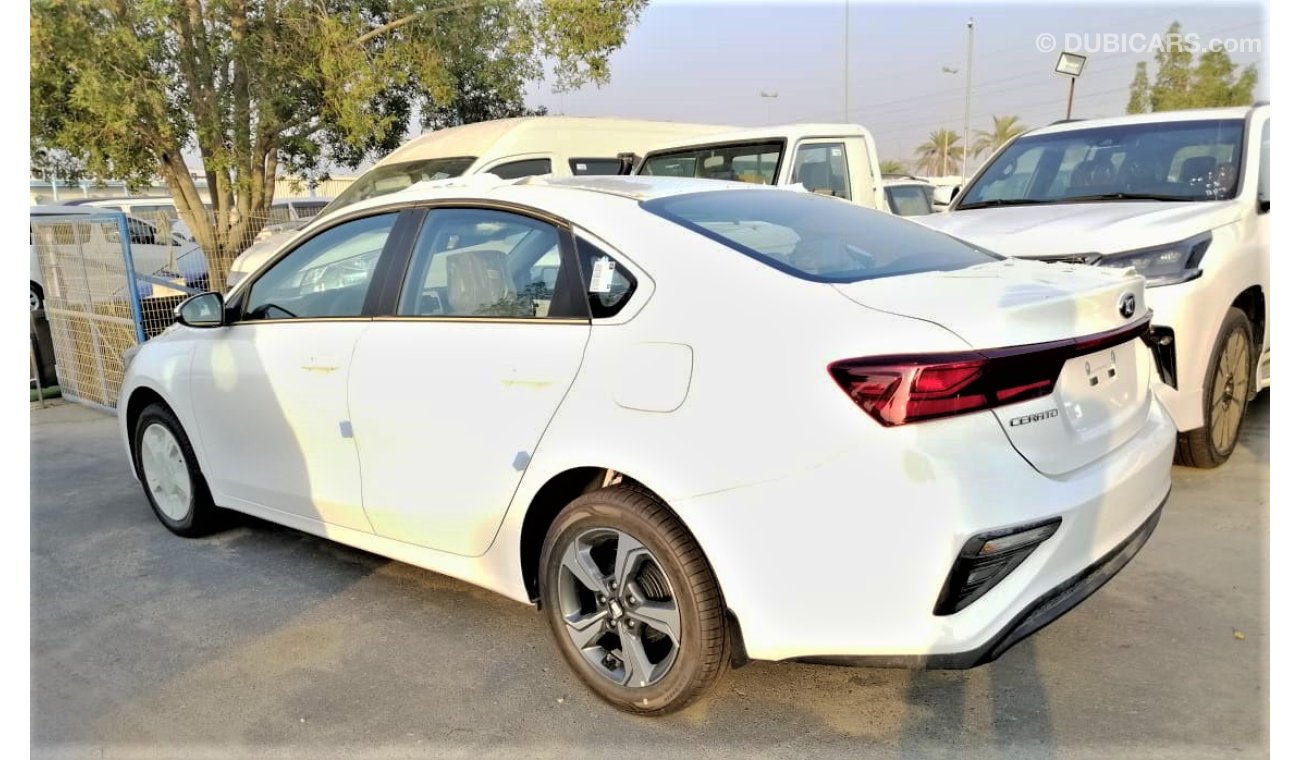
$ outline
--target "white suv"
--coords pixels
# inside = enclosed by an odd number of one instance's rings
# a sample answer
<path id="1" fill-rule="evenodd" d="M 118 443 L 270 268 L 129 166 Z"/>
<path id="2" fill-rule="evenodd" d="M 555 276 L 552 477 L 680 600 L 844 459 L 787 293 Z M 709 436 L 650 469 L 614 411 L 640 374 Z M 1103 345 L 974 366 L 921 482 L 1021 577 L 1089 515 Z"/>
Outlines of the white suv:
<path id="1" fill-rule="evenodd" d="M 1115 267 L 1133 267 L 1147 278 L 1147 300 L 1154 310 L 1156 355 L 1161 375 L 1169 387 L 1159 390 L 1180 431 L 1177 462 L 1198 467 L 1215 467 L 1227 460 L 1235 446 L 1246 405 L 1258 390 L 1269 386 L 1269 209 L 1269 106 L 1171 112 L 1062 123 L 1027 133 L 1007 143 L 956 197 L 950 213 L 922 217 L 923 223 L 1007 255 Z"/>

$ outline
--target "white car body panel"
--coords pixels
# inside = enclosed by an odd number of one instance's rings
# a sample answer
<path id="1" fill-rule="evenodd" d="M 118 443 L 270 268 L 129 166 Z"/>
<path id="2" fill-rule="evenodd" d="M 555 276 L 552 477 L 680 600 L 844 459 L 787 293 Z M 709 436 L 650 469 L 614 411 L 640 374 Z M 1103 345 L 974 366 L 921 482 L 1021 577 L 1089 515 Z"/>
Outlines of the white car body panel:
<path id="1" fill-rule="evenodd" d="M 1058 125 L 1030 133 L 1039 134 L 1135 122 L 1168 122 L 1249 115 L 1239 196 L 1230 200 L 1177 203 L 1154 201 L 1115 201 L 955 210 L 918 218 L 918 222 L 1008 256 L 1035 258 L 1089 253 L 1116 254 L 1185 240 L 1203 232 L 1211 232 L 1214 238 L 1199 267 L 1204 274 L 1188 282 L 1148 288 L 1145 296 L 1159 326 L 1172 328 L 1175 336 L 1178 389 L 1157 383 L 1157 391 L 1182 432 L 1204 426 L 1203 393 L 1210 359 L 1224 315 L 1235 300 L 1252 288 L 1262 289 L 1266 311 L 1272 306 L 1269 281 L 1270 215 L 1258 211 L 1256 193 L 1260 177 L 1259 143 L 1262 126 L 1269 116 L 1268 107 L 1160 113 Z M 1271 321 L 1265 312 L 1262 347 L 1256 368 L 1256 387 L 1268 388 Z"/>
<path id="2" fill-rule="evenodd" d="M 1116 416 L 1114 447 L 1056 477 L 1040 474 L 1009 442 L 997 414 L 985 412 L 892 428 L 883 427 L 856 406 L 827 374 L 828 362 L 865 355 L 970 351 L 972 343 L 944 325 L 859 303 L 828 284 L 795 278 L 649 213 L 628 198 L 736 188 L 718 181 L 603 180 L 586 183 L 534 180 L 476 189 L 421 187 L 348 207 L 332 219 L 401 204 L 470 197 L 532 207 L 568 220 L 637 275 L 638 288 L 617 316 L 581 324 L 466 323 L 426 318 L 323 320 L 196 329 L 177 326 L 144 346 L 126 371 L 119 414 L 127 447 L 133 394 L 144 388 L 171 403 L 191 437 L 219 504 L 468 581 L 526 603 L 532 598 L 520 559 L 525 520 L 542 487 L 577 467 L 620 472 L 652 489 L 675 511 L 703 548 L 754 659 L 970 652 L 1008 625 L 1025 606 L 1105 554 L 1152 516 L 1169 490 L 1174 427 L 1147 388 Z M 973 533 L 1060 515 L 1064 526 L 1007 579 L 961 613 L 939 618 L 930 611 L 959 546 Z M 1062 290 L 1126 281 L 1122 272 L 1057 282 Z M 749 295 L 714 313 L 682 305 L 715 303 L 720 289 Z M 929 290 L 922 277 L 878 280 L 919 297 Z M 1079 335 L 1078 325 L 1048 311 L 1037 315 L 1059 334 Z M 1010 262 L 1005 288 L 1041 269 L 1036 263 Z M 1002 407 L 1007 414 L 1032 412 L 1038 400 Z M 1097 316 L 1095 327 L 1113 327 L 1124 320 Z"/>

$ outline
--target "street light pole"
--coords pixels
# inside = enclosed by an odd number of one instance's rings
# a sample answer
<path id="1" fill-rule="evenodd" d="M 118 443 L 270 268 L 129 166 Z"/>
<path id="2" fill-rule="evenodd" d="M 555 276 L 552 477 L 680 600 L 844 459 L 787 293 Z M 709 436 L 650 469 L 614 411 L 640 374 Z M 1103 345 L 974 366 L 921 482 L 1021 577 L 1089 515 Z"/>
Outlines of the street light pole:
<path id="1" fill-rule="evenodd" d="M 844 17 L 844 58 L 843 95 L 843 119 L 844 123 L 848 123 L 849 119 L 849 0 L 845 0 Z"/>
<path id="2" fill-rule="evenodd" d="M 967 157 L 970 145 L 969 130 L 971 99 L 971 85 L 972 79 L 974 23 L 973 16 L 967 22 L 968 36 L 966 73 L 966 84 L 963 131 L 962 162 L 962 177 L 964 181 L 967 176 Z"/>
<path id="3" fill-rule="evenodd" d="M 948 176 L 948 156 L 951 147 L 946 140 L 942 145 L 943 149 L 941 176 Z M 955 75 L 960 73 L 958 68 L 946 66 L 941 67 L 942 73 Z M 943 126 L 940 134 L 945 137 L 949 130 L 947 130 L 948 118 L 948 111 L 945 109 Z"/>
<path id="4" fill-rule="evenodd" d="M 1072 116 L 1072 106 L 1075 88 L 1075 85 L 1077 77 L 1071 77 L 1070 81 L 1068 94 L 1066 120 L 1070 120 Z"/>

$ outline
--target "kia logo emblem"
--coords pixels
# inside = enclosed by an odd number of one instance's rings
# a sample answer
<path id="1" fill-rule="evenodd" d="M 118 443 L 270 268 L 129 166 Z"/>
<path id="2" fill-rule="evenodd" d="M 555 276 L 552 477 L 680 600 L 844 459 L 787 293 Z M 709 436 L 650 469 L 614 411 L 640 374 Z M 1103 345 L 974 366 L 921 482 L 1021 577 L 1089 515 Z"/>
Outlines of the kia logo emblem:
<path id="1" fill-rule="evenodd" d="M 1121 298 L 1119 306 L 1119 312 L 1122 317 L 1126 319 L 1131 317 L 1135 314 L 1136 308 L 1136 297 L 1131 293 L 1126 293 Z"/>

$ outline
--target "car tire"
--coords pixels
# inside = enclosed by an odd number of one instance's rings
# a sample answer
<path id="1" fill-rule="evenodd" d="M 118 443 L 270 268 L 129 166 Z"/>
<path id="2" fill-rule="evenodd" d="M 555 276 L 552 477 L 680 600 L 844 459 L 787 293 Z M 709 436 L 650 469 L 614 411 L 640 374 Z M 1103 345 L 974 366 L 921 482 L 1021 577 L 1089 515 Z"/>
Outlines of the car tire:
<path id="1" fill-rule="evenodd" d="M 43 294 L 39 286 L 33 282 L 30 287 L 29 295 L 30 301 L 29 307 L 32 312 L 36 312 L 40 311 L 44 308 L 43 299 Z"/>
<path id="2" fill-rule="evenodd" d="M 155 403 L 146 407 L 137 419 L 133 437 L 137 474 L 155 515 L 171 532 L 184 537 L 198 537 L 207 535 L 221 527 L 220 511 L 215 505 L 185 431 L 171 410 L 163 404 Z"/>
<path id="3" fill-rule="evenodd" d="M 1242 310 L 1232 306 L 1228 311 L 1219 331 L 1206 375 L 1202 400 L 1205 425 L 1200 428 L 1179 434 L 1175 456 L 1175 464 L 1199 468 L 1215 468 L 1227 461 L 1235 448 L 1247 407 L 1254 391 L 1255 353 L 1252 325 Z"/>
<path id="4" fill-rule="evenodd" d="M 551 633 L 568 664 L 594 693 L 621 710 L 642 715 L 660 715 L 682 709 L 712 689 L 730 664 L 730 642 L 724 603 L 718 583 L 698 544 L 674 514 L 652 494 L 637 487 L 618 485 L 587 493 L 565 506 L 550 527 L 542 549 L 539 566 L 540 597 Z M 609 594 L 611 580 L 618 586 L 616 594 Z M 604 585 L 603 595 L 591 587 Z"/>

